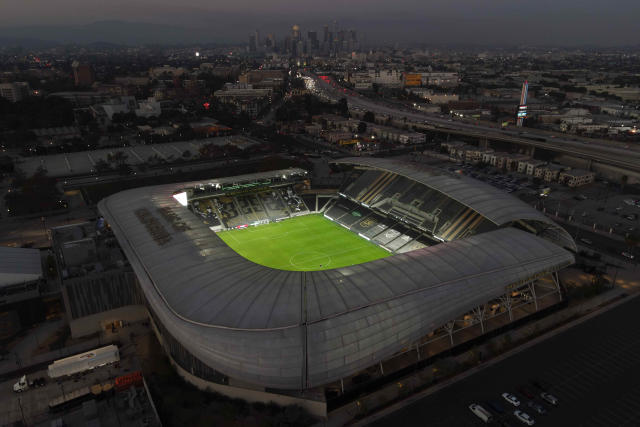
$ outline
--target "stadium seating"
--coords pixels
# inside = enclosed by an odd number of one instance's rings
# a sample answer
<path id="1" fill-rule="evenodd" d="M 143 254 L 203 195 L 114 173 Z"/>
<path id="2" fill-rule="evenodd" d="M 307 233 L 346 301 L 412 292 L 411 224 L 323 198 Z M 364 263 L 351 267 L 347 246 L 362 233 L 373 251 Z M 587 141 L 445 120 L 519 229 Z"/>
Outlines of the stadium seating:
<path id="1" fill-rule="evenodd" d="M 339 192 L 340 196 L 332 199 L 324 198 L 317 206 L 326 217 L 358 234 L 391 252 L 401 253 L 432 245 L 441 240 L 448 241 L 467 237 L 481 231 L 488 231 L 496 227 L 475 211 L 437 191 L 402 176 L 384 171 L 357 170 L 348 173 Z M 207 223 L 221 229 L 271 222 L 309 213 L 316 210 L 316 195 L 298 195 L 292 185 L 281 185 L 254 192 L 218 195 L 194 201 L 193 208 Z"/>
<path id="2" fill-rule="evenodd" d="M 262 205 L 255 194 L 236 195 L 234 198 L 239 209 L 247 220 L 248 224 L 253 224 L 266 222 L 268 218 Z"/>
<path id="3" fill-rule="evenodd" d="M 444 240 L 453 240 L 471 235 L 482 229 L 486 231 L 493 227 L 476 212 L 472 211 L 456 201 L 439 192 L 407 178 L 383 171 L 368 170 L 357 174 L 352 174 L 342 188 L 341 193 L 354 200 L 410 228 L 425 232 Z M 349 209 L 346 205 L 336 202 L 333 206 L 333 211 L 329 216 L 339 218 L 343 216 Z M 349 226 L 356 226 L 358 221 L 344 219 L 337 221 Z M 391 245 L 396 251 L 398 242 L 392 244 L 379 236 L 378 241 L 385 240 L 381 245 Z"/>
<path id="4" fill-rule="evenodd" d="M 353 203 L 348 200 L 343 198 L 338 198 L 340 199 L 335 200 L 325 213 L 325 216 L 333 220 L 339 220 L 343 216 L 350 212 L 354 205 Z"/>
<path id="5" fill-rule="evenodd" d="M 346 186 L 343 191 L 343 193 L 356 200 L 359 200 L 359 198 L 365 191 L 368 187 L 376 178 L 383 173 L 379 171 L 368 170 L 360 174 L 353 174 L 347 179 L 353 179 Z"/>
<path id="6" fill-rule="evenodd" d="M 278 191 L 275 189 L 271 189 L 273 190 L 261 192 L 257 195 L 262 204 L 265 208 L 266 214 L 269 219 L 273 221 L 284 218 L 289 217 L 289 213 L 287 208 L 284 202 L 281 198 Z"/>
<path id="7" fill-rule="evenodd" d="M 419 236 L 419 233 L 407 229 L 403 229 L 400 235 L 386 245 L 386 248 L 394 252 L 396 252 Z"/>
<path id="8" fill-rule="evenodd" d="M 216 227 L 221 226 L 221 222 L 218 216 L 217 211 L 215 207 L 210 199 L 206 199 L 198 201 L 197 200 L 193 202 L 192 207 L 193 211 L 200 215 L 203 219 L 206 224 L 210 225 L 210 227 Z"/>
<path id="9" fill-rule="evenodd" d="M 309 211 L 303 199 L 297 194 L 293 190 L 290 186 L 288 187 L 279 189 L 282 198 L 287 206 L 290 216 L 295 216 L 308 214 Z"/>
<path id="10" fill-rule="evenodd" d="M 221 219 L 226 228 L 233 228 L 248 223 L 247 219 L 244 216 L 238 209 L 238 208 L 233 197 L 225 196 L 221 196 L 213 199 L 213 201 L 220 214 Z"/>

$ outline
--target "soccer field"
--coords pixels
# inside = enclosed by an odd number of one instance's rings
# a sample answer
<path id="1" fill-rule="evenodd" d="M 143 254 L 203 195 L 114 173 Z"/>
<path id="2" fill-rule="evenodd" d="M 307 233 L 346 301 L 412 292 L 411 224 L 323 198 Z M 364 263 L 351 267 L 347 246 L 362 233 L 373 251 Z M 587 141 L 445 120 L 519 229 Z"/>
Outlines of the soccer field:
<path id="1" fill-rule="evenodd" d="M 280 222 L 241 229 L 219 232 L 218 236 L 240 255 L 258 264 L 281 270 L 306 271 L 324 270 L 364 263 L 391 255 L 387 251 L 349 231 L 319 214 L 314 214 L 288 219 Z"/>

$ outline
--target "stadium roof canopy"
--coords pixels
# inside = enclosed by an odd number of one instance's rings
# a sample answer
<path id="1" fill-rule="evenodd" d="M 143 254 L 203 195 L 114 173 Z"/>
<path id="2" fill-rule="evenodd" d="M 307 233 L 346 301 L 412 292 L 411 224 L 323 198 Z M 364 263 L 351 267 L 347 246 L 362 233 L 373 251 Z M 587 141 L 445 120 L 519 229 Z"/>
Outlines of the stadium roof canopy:
<path id="1" fill-rule="evenodd" d="M 198 183 L 185 183 L 133 189 L 116 194 L 101 201 L 98 207 L 111 226 L 138 277 L 154 316 L 188 351 L 205 364 L 231 377 L 255 384 L 283 389 L 297 389 L 318 386 L 350 375 L 387 358 L 452 319 L 504 293 L 509 285 L 529 280 L 540 274 L 555 271 L 573 263 L 573 255 L 548 240 L 514 228 L 506 228 L 353 266 L 314 272 L 281 271 L 255 264 L 236 253 L 191 212 L 177 203 L 172 195 Z"/>
<path id="2" fill-rule="evenodd" d="M 451 174 L 442 170 L 415 163 L 384 158 L 360 157 L 338 159 L 332 162 L 338 164 L 352 164 L 387 171 L 413 180 L 442 193 L 447 196 L 472 209 L 499 226 L 518 221 L 535 221 L 546 225 L 551 229 L 547 231 L 547 236 L 563 246 L 575 251 L 577 250 L 575 243 L 569 234 L 545 215 L 513 196 L 481 181 L 457 174 Z"/>
<path id="3" fill-rule="evenodd" d="M 39 280 L 42 276 L 42 267 L 40 253 L 39 249 L 22 248 L 0 247 L 0 288 L 2 287 Z"/>

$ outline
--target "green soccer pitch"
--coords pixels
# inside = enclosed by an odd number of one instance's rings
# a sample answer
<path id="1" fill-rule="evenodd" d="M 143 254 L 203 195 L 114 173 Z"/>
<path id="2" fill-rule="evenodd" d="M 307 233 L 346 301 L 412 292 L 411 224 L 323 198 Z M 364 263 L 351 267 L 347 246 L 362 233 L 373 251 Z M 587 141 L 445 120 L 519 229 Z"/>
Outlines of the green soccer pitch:
<path id="1" fill-rule="evenodd" d="M 391 255 L 387 251 L 349 231 L 319 214 L 312 214 L 292 218 L 280 222 L 216 233 L 225 243 L 242 256 L 258 264 L 277 269 L 295 271 L 309 271 L 324 270 L 359 264 Z"/>

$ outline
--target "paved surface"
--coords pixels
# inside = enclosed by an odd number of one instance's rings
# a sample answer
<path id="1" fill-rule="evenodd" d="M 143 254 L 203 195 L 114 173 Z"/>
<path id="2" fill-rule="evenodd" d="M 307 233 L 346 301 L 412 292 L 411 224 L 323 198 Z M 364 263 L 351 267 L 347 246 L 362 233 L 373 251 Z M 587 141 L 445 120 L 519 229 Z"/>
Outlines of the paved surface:
<path id="1" fill-rule="evenodd" d="M 62 318 L 49 321 L 43 322 L 27 332 L 25 336 L 9 349 L 8 353 L 0 362 L 0 373 L 7 371 L 2 368 L 13 368 L 14 370 L 20 367 L 34 356 L 34 352 L 54 334 L 65 325 L 66 321 Z M 15 359 L 15 364 L 10 362 Z"/>
<path id="2" fill-rule="evenodd" d="M 618 307 L 488 368 L 437 393 L 420 400 L 372 424 L 377 427 L 392 426 L 451 426 L 486 425 L 468 410 L 467 406 L 474 402 L 497 401 L 511 413 L 505 417 L 511 425 L 523 425 L 512 415 L 513 409 L 500 397 L 501 393 L 508 391 L 518 396 L 525 406 L 524 410 L 536 419 L 536 425 L 561 426 L 640 426 L 640 359 L 636 356 L 640 350 L 640 329 L 628 319 L 634 319 L 640 307 L 640 299 L 635 298 Z M 557 409 L 545 404 L 550 413 L 544 416 L 535 414 L 526 406 L 527 398 L 516 390 L 523 385 L 531 391 L 540 391 L 528 383 L 533 379 L 537 380 L 561 401 Z"/>
<path id="3" fill-rule="evenodd" d="M 138 360 L 135 356 L 135 346 L 131 341 L 130 336 L 132 332 L 138 335 L 151 333 L 149 327 L 137 323 L 127 327 L 118 329 L 115 335 L 109 331 L 102 333 L 102 342 L 97 345 L 93 345 L 87 349 L 100 347 L 112 338 L 116 338 L 123 344 L 119 347 L 120 355 L 120 362 L 116 365 L 112 364 L 71 378 L 67 377 L 59 379 L 50 379 L 46 368 L 32 372 L 27 375 L 28 379 L 43 377 L 47 380 L 46 386 L 39 388 L 33 388 L 21 393 L 13 393 L 12 388 L 14 383 L 18 380 L 18 375 L 0 382 L 0 426 L 10 425 L 14 422 L 24 419 L 27 425 L 33 425 L 40 422 L 49 416 L 48 405 L 51 400 L 62 395 L 84 387 L 113 380 L 116 377 L 136 370 L 140 368 Z"/>
<path id="4" fill-rule="evenodd" d="M 188 150 L 193 157 L 197 157 L 202 146 L 209 144 L 221 146 L 232 143 L 241 149 L 245 149 L 255 144 L 253 141 L 237 136 L 231 137 L 221 137 L 178 142 L 144 145 L 137 145 L 129 147 L 111 148 L 88 151 L 32 157 L 18 159 L 16 166 L 30 176 L 41 166 L 47 170 L 49 176 L 56 177 L 78 174 L 86 174 L 95 172 L 95 164 L 101 160 L 109 162 L 109 156 L 121 151 L 126 157 L 126 164 L 133 165 L 148 163 L 150 158 L 156 157 L 170 162 L 183 156 L 184 152 Z"/>

